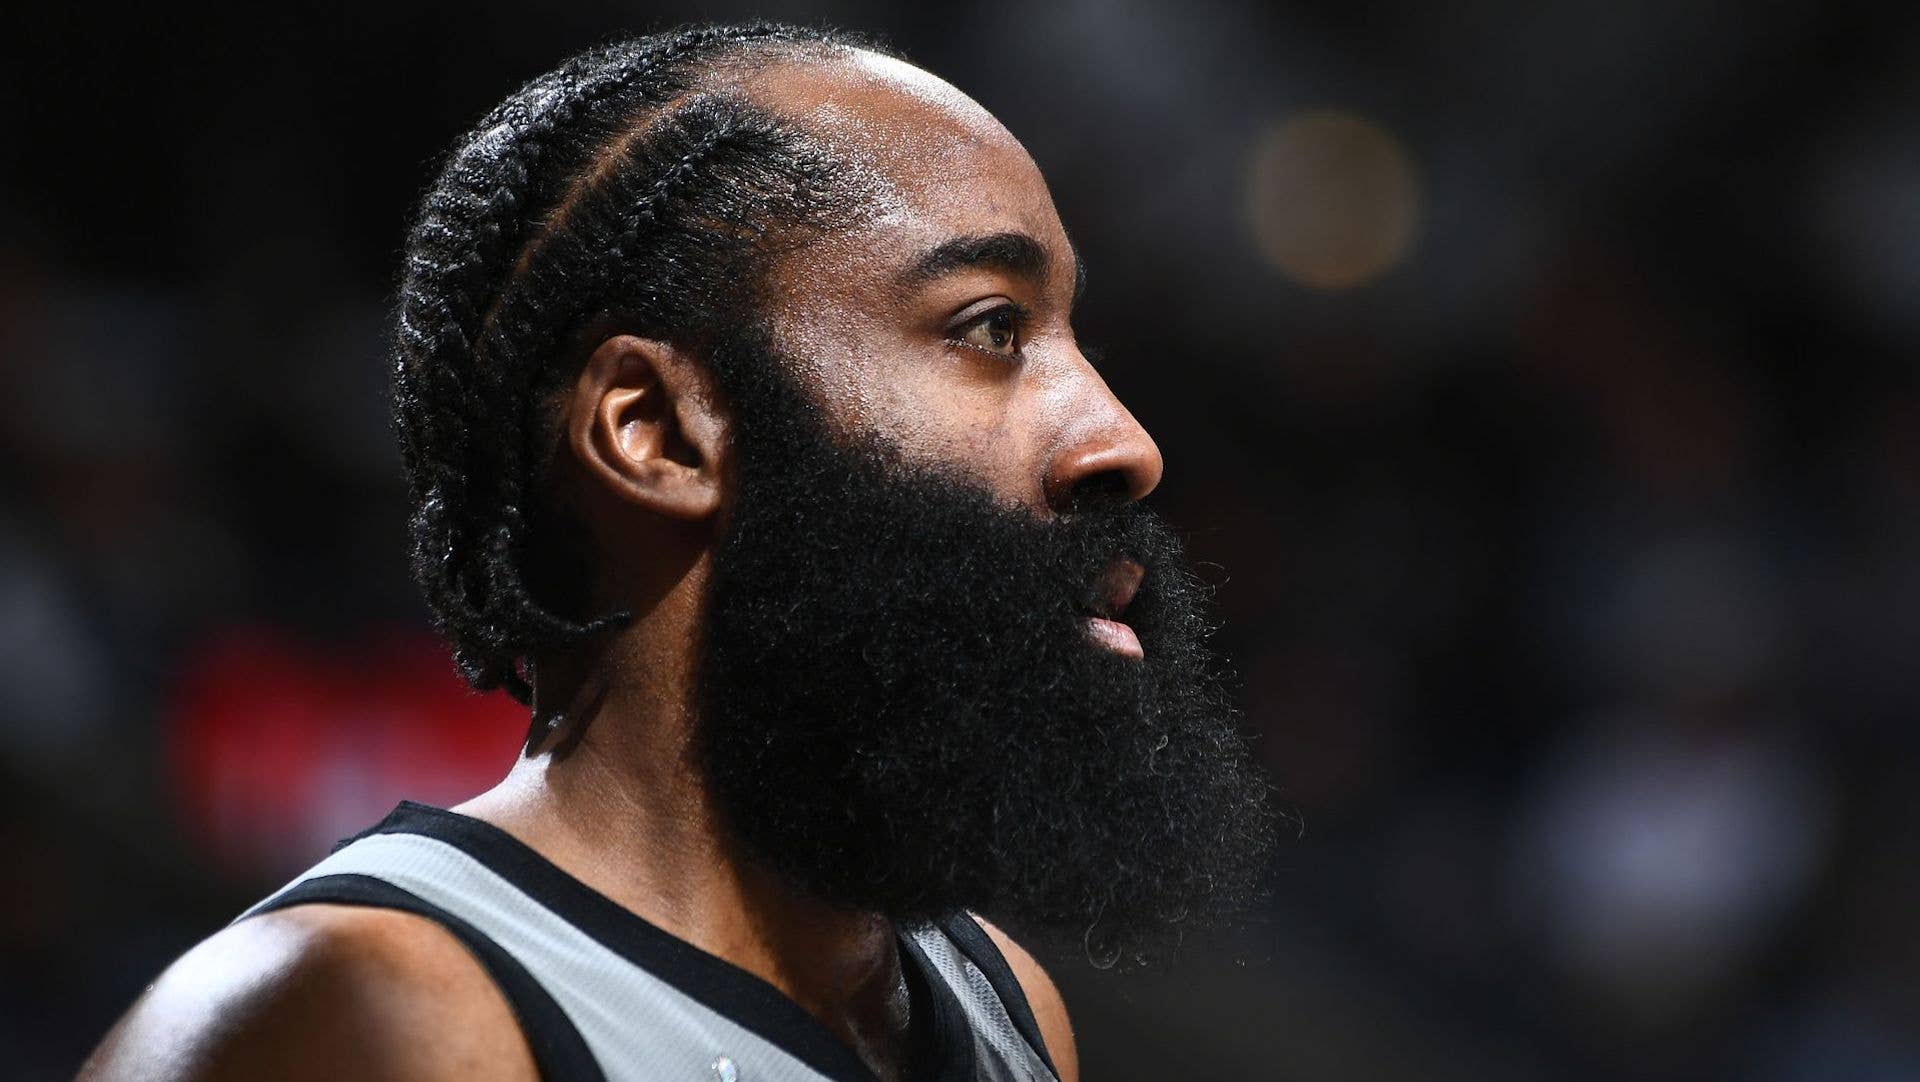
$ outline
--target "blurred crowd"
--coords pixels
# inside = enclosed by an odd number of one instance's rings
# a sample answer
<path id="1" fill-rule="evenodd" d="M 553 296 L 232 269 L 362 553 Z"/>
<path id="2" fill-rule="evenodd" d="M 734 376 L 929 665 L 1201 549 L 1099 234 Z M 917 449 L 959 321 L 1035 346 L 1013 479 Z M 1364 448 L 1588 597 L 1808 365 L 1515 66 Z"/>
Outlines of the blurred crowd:
<path id="1" fill-rule="evenodd" d="M 1104 973 L 1052 947 L 1091 1079 L 1920 1079 L 1920 283 L 1920 29 L 1903 5 L 1629 1 L 1578 5 L 1187 2 L 667 5 L 392 2 L 367 8 L 273 6 L 123 14 L 51 4 L 21 12 L 0 57 L 9 138 L 0 165 L 0 843 L 0 1074 L 60 1079 L 166 961 L 402 797 L 453 803 L 505 770 L 525 725 L 508 701 L 466 694 L 426 624 L 403 563 L 404 494 L 383 404 L 386 308 L 410 205 L 450 140 L 517 83 L 612 32 L 755 13 L 875 31 L 994 110 L 1033 151 L 1092 273 L 1078 327 L 1169 461 L 1158 502 L 1216 592 L 1250 727 L 1290 814 L 1266 908 L 1158 973 Z"/>

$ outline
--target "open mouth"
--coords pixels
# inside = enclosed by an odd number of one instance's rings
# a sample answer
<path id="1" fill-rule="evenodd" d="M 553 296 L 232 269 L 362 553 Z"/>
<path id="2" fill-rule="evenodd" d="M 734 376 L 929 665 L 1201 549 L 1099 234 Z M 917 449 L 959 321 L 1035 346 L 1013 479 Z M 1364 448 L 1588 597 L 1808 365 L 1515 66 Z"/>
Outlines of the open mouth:
<path id="1" fill-rule="evenodd" d="M 1086 619 L 1089 635 L 1098 643 L 1117 653 L 1137 658 L 1144 657 L 1144 651 L 1132 627 L 1121 619 L 1137 592 L 1146 571 L 1137 561 L 1121 558 L 1110 563 L 1097 582 Z"/>

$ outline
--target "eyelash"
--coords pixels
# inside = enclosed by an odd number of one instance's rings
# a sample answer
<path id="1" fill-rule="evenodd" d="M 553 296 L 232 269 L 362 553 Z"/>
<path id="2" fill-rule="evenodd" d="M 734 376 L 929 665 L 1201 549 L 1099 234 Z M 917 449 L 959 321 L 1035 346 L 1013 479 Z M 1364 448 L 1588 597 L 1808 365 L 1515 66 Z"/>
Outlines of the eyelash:
<path id="1" fill-rule="evenodd" d="M 1003 361 L 1018 359 L 1022 356 L 1026 329 L 1030 312 L 1017 302 L 1008 301 L 978 314 L 951 329 L 948 339 L 950 344 L 983 353 Z M 1012 320 L 1016 346 L 1012 354 L 1000 354 L 974 345 L 964 340 L 966 332 L 985 321 L 1002 314 L 1008 315 Z M 1106 352 L 1103 348 L 1082 343 L 1078 347 L 1091 368 L 1100 369 L 1105 359 Z"/>
<path id="2" fill-rule="evenodd" d="M 1030 315 L 1029 310 L 1017 302 L 1008 301 L 981 312 L 954 326 L 948 333 L 948 340 L 950 344 L 979 352 L 1003 361 L 1020 358 Z M 1014 339 L 1013 353 L 1004 354 L 964 341 L 966 332 L 1003 314 L 1010 318 Z"/>

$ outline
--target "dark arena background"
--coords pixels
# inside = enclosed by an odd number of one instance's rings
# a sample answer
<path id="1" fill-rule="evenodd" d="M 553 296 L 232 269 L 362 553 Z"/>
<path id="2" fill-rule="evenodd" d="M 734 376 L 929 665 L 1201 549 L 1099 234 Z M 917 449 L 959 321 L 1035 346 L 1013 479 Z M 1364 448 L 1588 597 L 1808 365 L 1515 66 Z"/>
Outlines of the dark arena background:
<path id="1" fill-rule="evenodd" d="M 518 83 L 611 33 L 753 14 L 876 32 L 995 111 L 1034 153 L 1092 273 L 1078 327 L 1169 462 L 1157 501 L 1213 581 L 1260 753 L 1295 819 L 1271 869 L 1272 901 L 1236 931 L 1195 938 L 1171 969 L 1104 973 L 1064 948 L 1046 954 L 1074 1015 L 1089 1080 L 1920 1079 L 1920 102 L 1920 42 L 1909 5 L 1631 1 L 1578 4 L 1142 2 L 756 5 L 385 3 L 138 11 L 49 2 L 11 8 L 0 48 L 0 658 L 0 1075 L 62 1079 L 165 962 L 402 797 L 456 802 L 503 772 L 525 724 L 506 697 L 466 694 L 432 636 L 403 563 L 403 491 L 385 412 L 383 338 L 407 214 L 449 141 Z"/>

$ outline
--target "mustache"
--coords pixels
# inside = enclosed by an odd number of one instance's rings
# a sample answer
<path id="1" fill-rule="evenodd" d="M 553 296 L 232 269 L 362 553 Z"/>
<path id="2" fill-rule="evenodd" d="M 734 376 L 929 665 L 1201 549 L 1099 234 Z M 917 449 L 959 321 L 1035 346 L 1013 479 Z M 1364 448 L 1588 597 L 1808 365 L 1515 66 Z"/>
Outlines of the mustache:
<path id="1" fill-rule="evenodd" d="M 1126 614 L 1138 602 L 1163 592 L 1173 580 L 1186 578 L 1184 547 L 1167 523 L 1151 508 L 1141 503 L 1123 503 L 1091 511 L 1076 511 L 1058 521 L 1052 542 L 1072 557 L 1072 579 L 1083 612 L 1112 619 Z"/>

